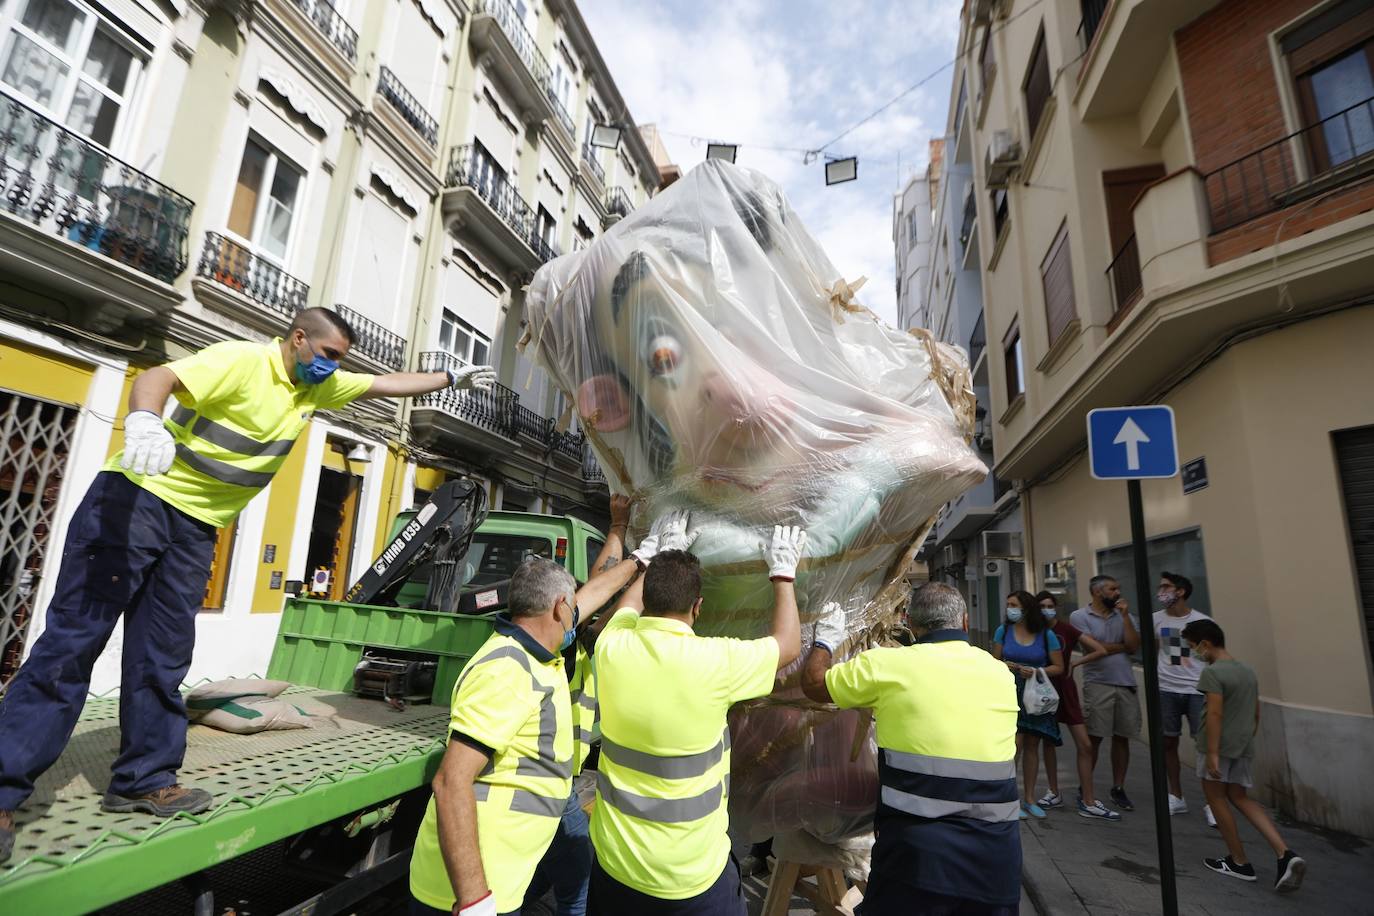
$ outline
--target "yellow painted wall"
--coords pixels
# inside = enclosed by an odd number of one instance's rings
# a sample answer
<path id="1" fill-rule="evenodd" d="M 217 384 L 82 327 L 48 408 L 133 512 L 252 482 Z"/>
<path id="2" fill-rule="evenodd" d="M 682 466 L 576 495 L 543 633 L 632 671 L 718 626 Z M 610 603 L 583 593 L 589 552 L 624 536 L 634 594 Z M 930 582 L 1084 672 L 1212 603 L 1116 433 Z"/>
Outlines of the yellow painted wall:
<path id="1" fill-rule="evenodd" d="M 373 557 L 379 555 L 386 544 L 394 517 L 403 507 L 403 492 L 406 464 L 398 455 L 394 448 L 389 446 L 386 453 L 382 482 L 383 489 L 374 541 Z"/>
<path id="2" fill-rule="evenodd" d="M 80 406 L 85 404 L 93 372 L 93 367 L 75 360 L 70 360 L 47 351 L 31 348 L 13 341 L 2 341 L 0 345 L 0 387 L 23 393 L 27 393 L 50 400 Z"/>
<path id="3" fill-rule="evenodd" d="M 308 423 L 285 462 L 275 476 L 270 488 L 262 544 L 258 545 L 256 555 L 258 570 L 254 588 L 252 608 L 254 613 L 280 613 L 286 596 L 284 590 L 270 588 L 272 571 L 280 571 L 283 585 L 289 574 L 288 565 L 292 539 L 300 503 L 300 493 L 305 467 L 305 453 L 310 431 Z M 262 563 L 263 549 L 266 544 L 276 544 L 276 553 L 273 563 Z"/>

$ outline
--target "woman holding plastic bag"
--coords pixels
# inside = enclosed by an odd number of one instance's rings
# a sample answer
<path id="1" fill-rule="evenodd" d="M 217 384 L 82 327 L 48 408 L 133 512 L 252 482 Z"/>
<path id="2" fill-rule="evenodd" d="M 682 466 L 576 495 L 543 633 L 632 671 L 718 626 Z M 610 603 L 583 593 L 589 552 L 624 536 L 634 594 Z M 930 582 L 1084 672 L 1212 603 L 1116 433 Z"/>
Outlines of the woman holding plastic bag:
<path id="1" fill-rule="evenodd" d="M 1017 730 L 1017 749 L 1021 756 L 1023 776 L 1021 818 L 1047 816 L 1044 810 L 1035 800 L 1035 787 L 1038 774 L 1041 741 L 1051 741 L 1057 747 L 1062 743 L 1055 717 L 1057 695 L 1048 680 L 1065 671 L 1061 643 L 1040 611 L 1034 597 L 1025 591 L 1017 591 L 1008 596 L 1005 623 L 994 632 L 992 654 L 1006 664 L 1016 677 L 1016 687 L 1020 709 Z"/>

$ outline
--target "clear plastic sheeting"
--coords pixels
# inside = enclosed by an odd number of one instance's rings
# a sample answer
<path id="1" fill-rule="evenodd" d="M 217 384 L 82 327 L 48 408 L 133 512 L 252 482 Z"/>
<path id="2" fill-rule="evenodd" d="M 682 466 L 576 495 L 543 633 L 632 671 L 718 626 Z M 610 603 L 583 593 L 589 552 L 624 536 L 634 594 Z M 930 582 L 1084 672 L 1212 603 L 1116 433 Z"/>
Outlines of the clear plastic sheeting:
<path id="1" fill-rule="evenodd" d="M 689 508 L 700 534 L 693 550 L 703 563 L 705 600 L 698 633 L 753 638 L 769 632 L 773 594 L 760 548 L 777 524 L 804 525 L 810 534 L 796 584 L 805 637 L 829 601 L 846 606 L 851 638 L 842 654 L 888 625 L 907 591 L 900 577 L 939 507 L 979 481 L 987 471 L 967 444 L 974 406 L 965 354 L 920 332 L 894 331 L 853 300 L 858 283 L 845 282 L 771 181 L 755 172 L 710 159 L 626 218 L 585 250 L 558 258 L 538 271 L 526 297 L 526 350 L 564 392 L 614 491 L 640 497 L 633 526 L 640 532 L 663 510 Z M 733 711 L 732 832 L 754 840 L 800 828 L 829 843 L 866 830 L 877 795 L 875 750 L 859 713 L 818 709 L 800 697 L 797 665 L 773 696 Z"/>

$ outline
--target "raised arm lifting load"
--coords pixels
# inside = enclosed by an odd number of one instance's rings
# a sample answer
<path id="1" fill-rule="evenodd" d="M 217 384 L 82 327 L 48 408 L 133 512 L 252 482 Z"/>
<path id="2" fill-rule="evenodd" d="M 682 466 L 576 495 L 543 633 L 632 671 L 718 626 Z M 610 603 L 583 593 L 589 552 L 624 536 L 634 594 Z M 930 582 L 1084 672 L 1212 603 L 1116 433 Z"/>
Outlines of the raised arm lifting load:
<path id="1" fill-rule="evenodd" d="M 922 331 L 896 332 L 852 300 L 857 284 L 846 284 L 771 181 L 751 171 L 711 159 L 624 220 L 587 249 L 556 259 L 537 272 L 527 297 L 527 352 L 547 370 L 573 406 L 613 490 L 643 497 L 636 528 L 667 508 L 690 508 L 701 533 L 693 549 L 705 567 L 704 612 L 697 629 L 704 634 L 754 637 L 766 632 L 772 597 L 758 545 L 775 524 L 804 525 L 811 534 L 796 584 L 804 624 L 813 622 L 830 600 L 844 604 L 851 627 L 847 653 L 890 623 L 907 590 L 901 577 L 939 507 L 979 481 L 987 471 L 967 444 L 972 429 L 974 401 L 965 354 Z M 800 827 L 829 842 L 866 828 L 876 794 L 876 762 L 871 740 L 852 755 L 857 717 L 811 707 L 800 697 L 794 670 L 772 698 L 734 711 L 731 814 L 736 830 L 757 839 Z"/>

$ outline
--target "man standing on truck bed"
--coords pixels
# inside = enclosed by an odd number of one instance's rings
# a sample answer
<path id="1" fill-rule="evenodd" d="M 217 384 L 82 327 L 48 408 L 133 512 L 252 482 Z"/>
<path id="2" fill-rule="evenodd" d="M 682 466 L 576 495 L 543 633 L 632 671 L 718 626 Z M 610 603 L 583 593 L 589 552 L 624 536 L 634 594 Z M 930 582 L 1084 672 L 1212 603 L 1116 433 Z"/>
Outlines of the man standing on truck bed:
<path id="1" fill-rule="evenodd" d="M 536 868 L 554 838 L 568 801 L 577 750 L 568 683 L 561 654 L 573 644 L 583 605 L 590 616 L 625 586 L 652 560 L 660 547 L 687 543 L 685 519 L 666 532 L 675 515 L 657 521 L 634 554 L 635 562 L 622 562 L 578 588 L 571 574 L 556 562 L 536 556 L 526 560 L 511 577 L 508 612 L 496 617 L 495 632 L 465 665 L 453 689 L 448 747 L 432 783 L 433 794 L 416 838 L 409 874 L 412 916 L 453 913 L 462 916 L 492 916 L 519 911 Z"/>
<path id="2" fill-rule="evenodd" d="M 206 811 L 213 799 L 207 791 L 176 784 L 186 745 L 186 716 L 179 688 L 192 659 L 196 618 L 209 574 L 217 528 L 226 527 L 273 477 L 315 410 L 340 408 L 356 399 L 420 395 L 445 388 L 490 388 L 495 372 L 485 365 L 436 372 L 371 375 L 336 370 L 356 339 L 352 328 L 334 311 L 309 307 L 296 315 L 285 336 L 267 344 L 229 340 L 141 374 L 132 387 L 124 425 L 125 446 L 95 478 L 72 519 L 45 628 L 0 704 L 0 862 L 10 857 L 14 840 L 14 812 L 32 793 L 35 780 L 61 755 L 83 708 L 93 666 L 122 613 L 125 617 L 120 704 L 121 748 L 102 807 L 113 812 L 142 811 L 160 816 Z M 179 403 L 169 419 L 160 414 L 172 395 Z"/>

